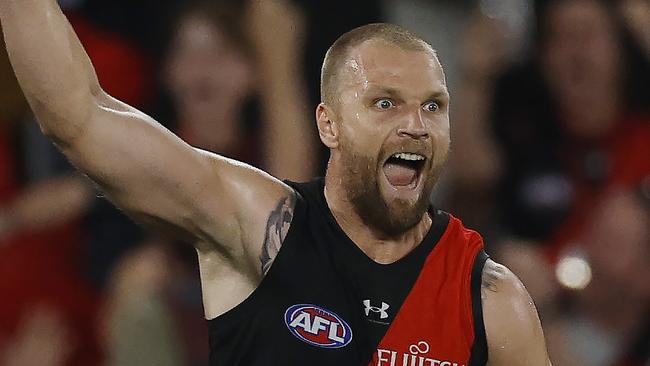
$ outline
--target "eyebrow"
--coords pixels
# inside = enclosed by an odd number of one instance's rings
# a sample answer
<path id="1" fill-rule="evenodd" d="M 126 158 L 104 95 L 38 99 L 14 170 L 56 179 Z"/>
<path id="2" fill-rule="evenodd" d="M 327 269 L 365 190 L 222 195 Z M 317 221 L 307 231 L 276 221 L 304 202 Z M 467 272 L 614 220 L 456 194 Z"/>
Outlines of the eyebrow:
<path id="1" fill-rule="evenodd" d="M 375 87 L 371 86 L 367 92 L 368 94 L 377 93 L 385 94 L 391 97 L 400 98 L 402 97 L 400 91 L 394 88 L 388 87 Z M 426 100 L 433 100 L 443 98 L 448 98 L 450 93 L 445 89 L 440 89 L 429 92 Z"/>

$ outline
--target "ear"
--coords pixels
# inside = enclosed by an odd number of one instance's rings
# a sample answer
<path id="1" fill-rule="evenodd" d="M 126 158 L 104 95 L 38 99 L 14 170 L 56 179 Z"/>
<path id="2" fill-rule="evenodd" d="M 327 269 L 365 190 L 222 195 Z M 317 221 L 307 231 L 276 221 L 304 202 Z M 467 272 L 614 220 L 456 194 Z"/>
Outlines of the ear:
<path id="1" fill-rule="evenodd" d="M 316 109 L 316 117 L 319 136 L 324 145 L 331 149 L 337 148 L 339 145 L 339 131 L 337 123 L 331 119 L 334 115 L 334 113 L 326 104 L 320 103 Z"/>

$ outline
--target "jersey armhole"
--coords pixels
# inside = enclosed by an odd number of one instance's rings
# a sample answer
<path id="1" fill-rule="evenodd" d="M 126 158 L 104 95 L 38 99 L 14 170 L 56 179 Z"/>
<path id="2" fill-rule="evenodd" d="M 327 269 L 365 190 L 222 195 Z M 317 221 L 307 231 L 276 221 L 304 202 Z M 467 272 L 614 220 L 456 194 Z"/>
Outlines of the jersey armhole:
<path id="1" fill-rule="evenodd" d="M 477 255 L 473 266 L 471 278 L 471 292 L 474 335 L 474 340 L 471 351 L 470 361 L 468 366 L 486 366 L 488 358 L 488 350 L 485 327 L 484 323 L 482 305 L 481 292 L 482 274 L 485 263 L 490 258 L 482 248 Z"/>
<path id="2" fill-rule="evenodd" d="M 210 328 L 222 326 L 233 323 L 245 316 L 253 314 L 258 307 L 263 306 L 259 299 L 262 293 L 269 291 L 269 282 L 273 282 L 276 276 L 275 272 L 279 271 L 278 267 L 284 267 L 285 258 L 292 255 L 295 249 L 291 246 L 297 244 L 296 236 L 300 235 L 299 231 L 303 228 L 307 210 L 307 203 L 299 191 L 292 186 L 290 186 L 295 196 L 294 214 L 290 226 L 273 263 L 266 274 L 261 280 L 257 287 L 241 302 L 217 317 L 207 320 Z"/>

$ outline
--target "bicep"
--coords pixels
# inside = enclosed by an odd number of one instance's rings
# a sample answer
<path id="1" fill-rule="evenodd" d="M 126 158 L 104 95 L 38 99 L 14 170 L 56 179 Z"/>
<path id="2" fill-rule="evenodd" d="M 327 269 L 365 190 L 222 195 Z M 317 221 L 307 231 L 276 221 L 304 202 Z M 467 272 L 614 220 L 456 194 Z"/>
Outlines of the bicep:
<path id="1" fill-rule="evenodd" d="M 93 106 L 82 131 L 76 137 L 60 146 L 72 163 L 89 176 L 113 202 L 130 213 L 147 213 L 174 224 L 181 224 L 180 219 L 189 214 L 188 198 L 199 190 L 203 177 L 205 164 L 201 154 L 178 138 L 147 115 L 106 95 Z"/>
<path id="2" fill-rule="evenodd" d="M 488 346 L 488 365 L 493 366 L 550 366 L 542 329 L 535 306 L 524 286 L 514 274 L 504 266 L 488 260 L 483 273 L 483 283 L 482 294 L 483 310 Z"/>
<path id="3" fill-rule="evenodd" d="M 246 215 L 246 207 L 239 202 L 248 198 L 243 191 L 259 189 L 266 184 L 274 184 L 267 179 L 255 179 L 251 169 L 245 165 L 208 152 L 193 148 L 144 113 L 106 95 L 102 98 L 88 115 L 89 120 L 77 137 L 60 146 L 74 165 L 90 177 L 111 201 L 140 222 L 158 227 L 162 226 L 187 239 L 218 243 L 219 245 L 230 246 L 237 244 L 240 237 L 239 220 Z"/>

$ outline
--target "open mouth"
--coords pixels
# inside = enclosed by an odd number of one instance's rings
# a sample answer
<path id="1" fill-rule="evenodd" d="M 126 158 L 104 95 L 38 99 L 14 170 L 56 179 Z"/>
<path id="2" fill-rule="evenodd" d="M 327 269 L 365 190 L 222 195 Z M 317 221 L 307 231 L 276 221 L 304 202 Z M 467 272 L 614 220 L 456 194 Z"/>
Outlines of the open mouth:
<path id="1" fill-rule="evenodd" d="M 422 155 L 414 153 L 403 152 L 394 154 L 388 158 L 384 164 L 383 169 L 385 175 L 389 183 L 396 188 L 415 188 L 417 184 L 426 160 L 426 158 Z"/>

